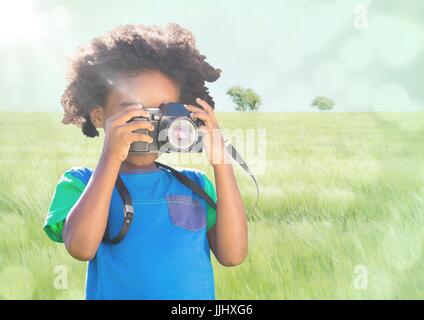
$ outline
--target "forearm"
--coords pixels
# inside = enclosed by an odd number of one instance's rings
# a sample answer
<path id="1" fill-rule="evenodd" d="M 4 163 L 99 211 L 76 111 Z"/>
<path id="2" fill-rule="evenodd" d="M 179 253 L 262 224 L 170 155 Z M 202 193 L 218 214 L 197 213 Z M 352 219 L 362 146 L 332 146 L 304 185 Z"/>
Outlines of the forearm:
<path id="1" fill-rule="evenodd" d="M 214 170 L 217 195 L 217 220 L 215 228 L 215 254 L 220 262 L 226 265 L 236 265 L 241 263 L 247 255 L 248 248 L 247 223 L 244 207 L 233 169 L 232 164 L 220 164 L 214 166 Z"/>
<path id="2" fill-rule="evenodd" d="M 210 247 L 221 264 L 230 266 L 239 264 L 246 258 L 248 249 L 247 226 L 246 217 L 242 200 L 238 187 L 231 162 L 230 155 L 227 153 L 223 137 L 219 129 L 218 123 L 214 113 L 214 109 L 203 99 L 197 98 L 196 102 L 202 107 L 200 108 L 190 105 L 184 105 L 191 113 L 190 115 L 193 120 L 201 119 L 204 123 L 199 129 L 204 137 L 203 142 L 207 153 L 208 159 L 214 169 L 217 194 L 217 212 L 216 223 L 214 227 L 208 231 L 208 238 Z"/>
<path id="3" fill-rule="evenodd" d="M 121 162 L 108 156 L 102 155 L 94 172 L 93 175 L 80 198 L 69 214 L 64 225 L 63 232 L 63 237 L 65 245 L 69 253 L 74 257 L 81 260 L 89 260 L 94 256 L 103 237 L 106 228 L 111 197 L 115 182 L 120 168 Z"/>

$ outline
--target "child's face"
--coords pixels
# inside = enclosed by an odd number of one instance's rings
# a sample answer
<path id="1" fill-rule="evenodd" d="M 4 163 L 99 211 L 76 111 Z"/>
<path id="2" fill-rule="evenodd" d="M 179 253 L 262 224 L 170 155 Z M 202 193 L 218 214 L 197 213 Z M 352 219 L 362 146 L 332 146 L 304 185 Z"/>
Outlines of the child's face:
<path id="1" fill-rule="evenodd" d="M 155 71 L 144 71 L 138 75 L 120 80 L 115 89 L 108 96 L 102 112 L 103 126 L 104 127 L 106 119 L 132 104 L 140 103 L 144 106 L 150 108 L 158 108 L 163 102 L 175 102 L 179 101 L 180 94 L 179 89 L 175 83 L 171 79 L 159 72 Z M 138 154 L 132 154 L 130 153 L 125 161 L 131 165 L 140 166 L 151 165 L 158 157 L 158 153 Z"/>

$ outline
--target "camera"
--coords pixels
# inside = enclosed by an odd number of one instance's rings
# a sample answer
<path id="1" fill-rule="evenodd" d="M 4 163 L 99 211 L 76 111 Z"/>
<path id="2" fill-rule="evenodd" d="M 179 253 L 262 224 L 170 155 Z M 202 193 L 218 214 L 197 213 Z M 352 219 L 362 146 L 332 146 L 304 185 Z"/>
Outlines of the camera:
<path id="1" fill-rule="evenodd" d="M 185 108 L 183 104 L 171 102 L 160 104 L 159 108 L 143 108 L 148 112 L 148 117 L 134 117 L 127 122 L 135 120 L 145 119 L 147 121 L 151 122 L 154 127 L 153 132 L 146 129 L 139 129 L 134 132 L 150 135 L 153 139 L 153 143 L 139 142 L 135 142 L 130 145 L 129 153 L 158 153 L 181 152 L 202 152 L 202 138 L 199 132 L 198 127 L 204 124 L 200 119 L 193 121 L 190 116 L 190 112 Z"/>

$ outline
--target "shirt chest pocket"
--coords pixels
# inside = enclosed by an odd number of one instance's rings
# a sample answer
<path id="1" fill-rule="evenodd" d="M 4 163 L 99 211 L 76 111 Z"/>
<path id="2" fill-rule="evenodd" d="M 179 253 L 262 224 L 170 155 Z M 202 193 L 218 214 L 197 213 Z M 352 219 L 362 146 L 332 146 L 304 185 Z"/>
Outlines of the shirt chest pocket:
<path id="1" fill-rule="evenodd" d="M 186 229 L 190 231 L 197 231 L 202 229 L 206 227 L 206 213 L 205 209 L 199 201 L 194 199 L 190 196 L 182 195 L 167 195 L 166 199 L 168 207 L 168 210 L 172 224 L 179 227 Z"/>

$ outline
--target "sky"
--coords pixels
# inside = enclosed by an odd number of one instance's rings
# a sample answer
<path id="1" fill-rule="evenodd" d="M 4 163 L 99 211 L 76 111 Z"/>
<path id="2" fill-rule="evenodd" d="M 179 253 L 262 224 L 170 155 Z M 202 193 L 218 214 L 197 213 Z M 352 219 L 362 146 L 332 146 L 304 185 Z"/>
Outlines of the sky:
<path id="1" fill-rule="evenodd" d="M 119 1 L 79 0 L 0 0 L 0 110 L 62 112 L 60 97 L 65 86 L 67 60 L 79 46 L 119 25 L 134 23 L 164 26 L 168 23 L 175 22 L 192 31 L 196 38 L 196 44 L 209 63 L 223 71 L 220 79 L 208 85 L 215 102 L 217 111 L 233 111 L 235 106 L 226 94 L 228 88 L 235 85 L 254 89 L 262 98 L 261 111 L 312 111 L 311 103 L 316 96 L 329 96 L 336 102 L 335 111 L 424 111 L 424 51 L 424 0 L 295 0 L 257 1 L 246 0 L 216 1 L 123 0 Z"/>

